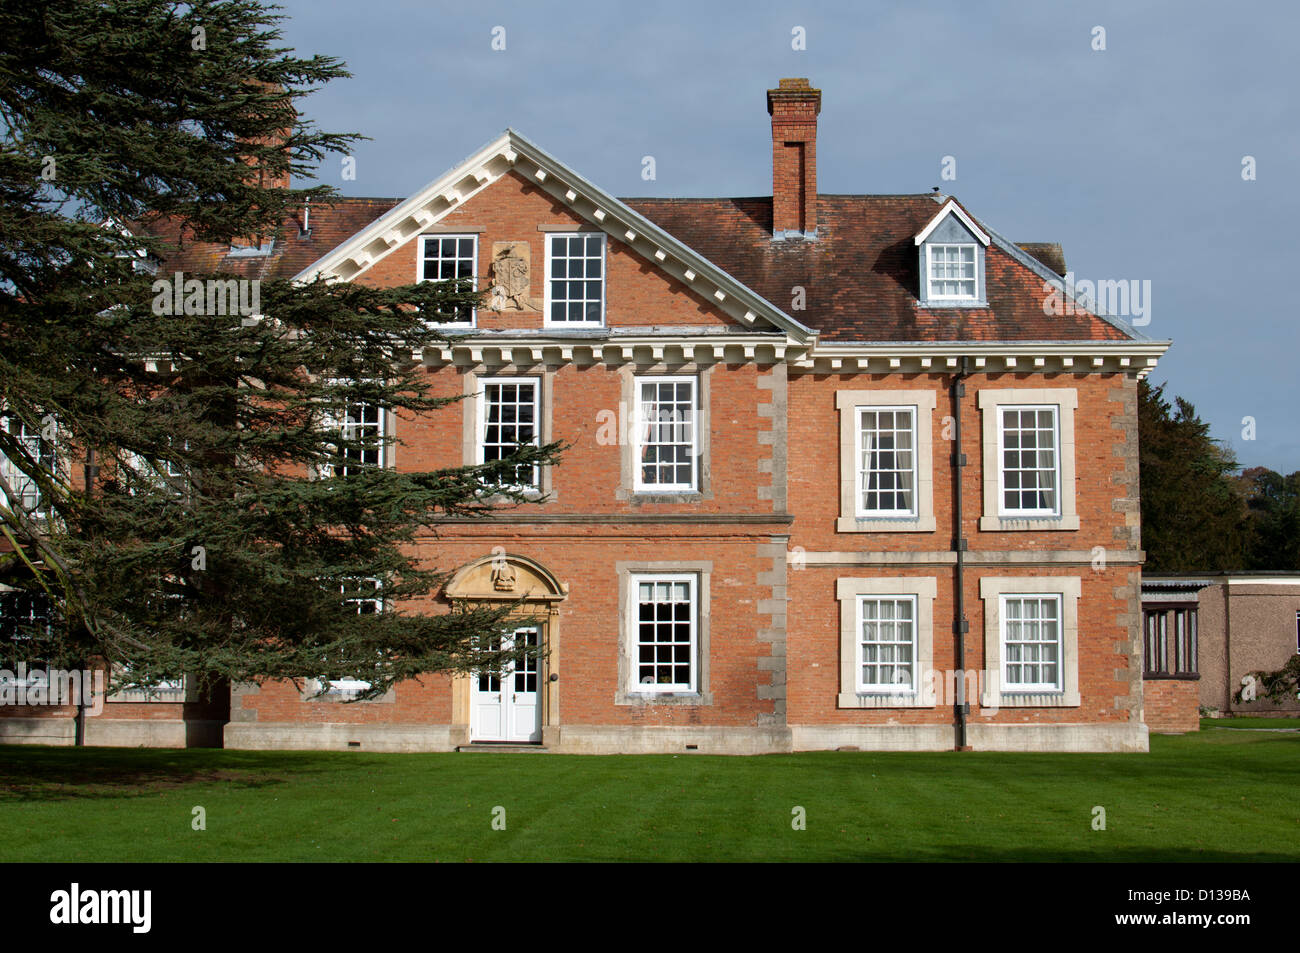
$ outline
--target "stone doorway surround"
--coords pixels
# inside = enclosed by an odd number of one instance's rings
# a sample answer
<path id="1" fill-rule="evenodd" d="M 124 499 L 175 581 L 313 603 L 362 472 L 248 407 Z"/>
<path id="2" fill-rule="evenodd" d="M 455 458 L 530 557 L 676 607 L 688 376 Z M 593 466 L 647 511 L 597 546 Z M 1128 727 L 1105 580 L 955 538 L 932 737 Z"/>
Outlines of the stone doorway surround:
<path id="1" fill-rule="evenodd" d="M 444 588 L 443 595 L 454 611 L 461 605 L 519 603 L 511 614 L 511 621 L 530 619 L 539 629 L 539 639 L 546 653 L 539 661 L 542 745 L 559 724 L 560 662 L 562 648 L 559 606 L 569 595 L 569 585 L 561 582 L 546 567 L 529 557 L 507 552 L 498 547 L 492 553 L 475 559 L 458 570 Z M 451 741 L 456 746 L 470 744 L 471 675 L 457 675 L 452 682 L 452 712 Z"/>

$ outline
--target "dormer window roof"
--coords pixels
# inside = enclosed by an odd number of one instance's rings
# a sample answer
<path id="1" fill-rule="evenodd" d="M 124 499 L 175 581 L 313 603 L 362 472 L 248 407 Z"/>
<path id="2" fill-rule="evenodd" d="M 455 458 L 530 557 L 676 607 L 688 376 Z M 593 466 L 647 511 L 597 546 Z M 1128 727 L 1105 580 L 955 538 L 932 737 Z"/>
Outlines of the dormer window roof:
<path id="1" fill-rule="evenodd" d="M 966 306 L 987 306 L 984 276 L 985 268 L 985 250 L 990 243 L 990 236 L 952 199 L 948 199 L 939 211 L 913 239 L 918 251 L 919 284 L 918 297 L 921 304 L 927 307 Z"/>

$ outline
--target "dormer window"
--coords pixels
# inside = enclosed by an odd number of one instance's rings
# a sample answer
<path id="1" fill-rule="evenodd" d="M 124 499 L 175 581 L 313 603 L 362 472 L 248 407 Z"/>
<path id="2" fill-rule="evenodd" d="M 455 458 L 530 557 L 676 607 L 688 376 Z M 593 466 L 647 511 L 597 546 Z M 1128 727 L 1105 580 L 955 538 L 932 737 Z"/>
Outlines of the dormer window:
<path id="1" fill-rule="evenodd" d="M 919 303 L 925 307 L 982 306 L 986 305 L 985 274 L 985 253 L 991 238 L 961 208 L 956 202 L 949 199 L 914 240 L 918 249 Z"/>
<path id="2" fill-rule="evenodd" d="M 977 253 L 975 244 L 942 244 L 930 243 L 925 246 L 927 254 L 928 300 L 976 300 L 978 287 L 977 272 Z"/>

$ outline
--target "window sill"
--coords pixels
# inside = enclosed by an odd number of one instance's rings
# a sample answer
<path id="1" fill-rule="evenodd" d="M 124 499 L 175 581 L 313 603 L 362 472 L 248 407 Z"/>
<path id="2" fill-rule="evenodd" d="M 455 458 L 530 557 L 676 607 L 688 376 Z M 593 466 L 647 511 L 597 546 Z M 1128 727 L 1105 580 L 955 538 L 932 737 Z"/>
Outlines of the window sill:
<path id="1" fill-rule="evenodd" d="M 110 697 L 105 698 L 105 704 L 124 703 L 183 703 L 194 700 L 189 698 L 185 690 L 149 692 L 129 689 L 121 691 Z"/>
<path id="2" fill-rule="evenodd" d="M 481 489 L 476 492 L 476 498 L 480 503 L 499 504 L 503 505 L 516 502 L 504 494 L 501 489 L 494 487 L 489 489 Z M 547 498 L 547 493 L 543 490 L 532 488 L 527 488 L 522 491 L 525 498 L 525 502 L 532 503 L 544 502 Z"/>
<path id="3" fill-rule="evenodd" d="M 981 698 L 981 706 L 986 709 L 1011 708 L 1082 707 L 1079 692 L 1015 691 L 1006 691 L 994 693 L 984 692 Z"/>
<path id="4" fill-rule="evenodd" d="M 1143 680 L 1154 681 L 1172 680 L 1179 681 L 1199 681 L 1201 677 L 1198 673 L 1143 673 Z"/>
<path id="5" fill-rule="evenodd" d="M 934 700 L 925 698 L 922 693 L 896 694 L 841 693 L 838 696 L 837 707 L 841 709 L 919 708 L 935 708 Z"/>
<path id="6" fill-rule="evenodd" d="M 836 526 L 837 532 L 874 532 L 878 533 L 903 532 L 935 532 L 937 527 L 935 516 L 918 517 L 889 518 L 885 517 L 839 517 Z"/>
<path id="7" fill-rule="evenodd" d="M 713 702 L 712 694 L 707 692 L 620 692 L 615 700 L 615 705 L 642 707 L 661 705 L 684 706 L 711 706 Z"/>
<path id="8" fill-rule="evenodd" d="M 981 516 L 979 524 L 980 531 L 1032 531 L 1036 530 L 1061 531 L 1076 531 L 1080 529 L 1080 521 L 1077 515 L 1051 517 L 1029 516 L 1022 517 L 1002 516 Z"/>
<path id="9" fill-rule="evenodd" d="M 309 680 L 302 695 L 302 701 L 313 703 L 334 703 L 332 704 L 355 702 L 360 694 L 359 690 L 330 689 L 320 695 L 314 694 L 319 690 L 320 684 L 317 680 Z M 395 702 L 395 689 L 390 688 L 384 695 L 374 698 L 359 702 L 359 704 L 390 703 Z"/>
<path id="10" fill-rule="evenodd" d="M 706 495 L 697 490 L 664 491 L 640 490 L 634 490 L 629 497 L 629 501 L 635 503 L 692 503 L 701 502 L 706 499 Z"/>
<path id="11" fill-rule="evenodd" d="M 927 309 L 950 308 L 989 308 L 988 300 L 970 299 L 928 299 L 918 301 L 918 306 Z"/>

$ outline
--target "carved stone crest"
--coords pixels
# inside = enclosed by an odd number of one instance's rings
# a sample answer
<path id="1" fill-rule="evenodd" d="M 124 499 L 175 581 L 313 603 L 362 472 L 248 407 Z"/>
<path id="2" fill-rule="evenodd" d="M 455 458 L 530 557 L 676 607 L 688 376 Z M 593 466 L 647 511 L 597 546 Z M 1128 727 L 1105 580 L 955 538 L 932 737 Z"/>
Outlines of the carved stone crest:
<path id="1" fill-rule="evenodd" d="M 491 267 L 490 308 L 495 311 L 516 310 L 540 310 L 530 295 L 531 285 L 530 248 L 527 242 L 494 242 Z"/>

